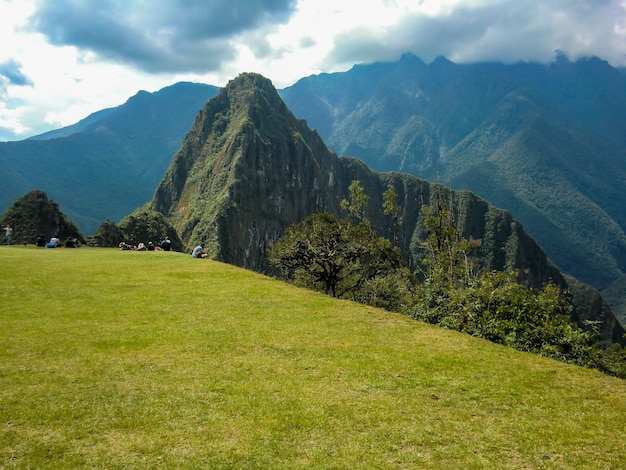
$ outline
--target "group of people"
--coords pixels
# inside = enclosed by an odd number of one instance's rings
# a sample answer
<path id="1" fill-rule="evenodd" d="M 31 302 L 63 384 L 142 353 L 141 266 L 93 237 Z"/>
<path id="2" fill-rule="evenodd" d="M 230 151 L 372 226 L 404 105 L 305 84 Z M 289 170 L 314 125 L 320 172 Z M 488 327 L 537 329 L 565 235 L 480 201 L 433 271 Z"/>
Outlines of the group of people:
<path id="1" fill-rule="evenodd" d="M 79 248 L 79 239 L 68 236 L 64 244 L 63 244 L 56 234 L 47 241 L 46 242 L 46 238 L 43 234 L 38 237 L 36 242 L 36 246 L 38 247 L 55 248 L 63 246 L 67 248 Z"/>
<path id="2" fill-rule="evenodd" d="M 37 247 L 57 248 L 58 247 L 64 246 L 68 248 L 75 248 L 79 247 L 79 240 L 74 237 L 68 236 L 64 244 L 60 240 L 57 235 L 52 236 L 48 241 L 42 233 L 37 239 L 35 243 Z M 13 228 L 8 224 L 2 227 L 3 232 L 4 231 L 5 242 L 8 246 L 12 244 Z M 26 246 L 27 242 L 23 241 L 24 245 Z"/>
<path id="3" fill-rule="evenodd" d="M 146 245 L 144 242 L 140 242 L 137 246 L 124 242 L 120 242 L 119 246 L 120 250 L 143 251 L 171 251 L 171 240 L 166 236 L 160 243 L 155 245 L 151 240 Z"/>
<path id="4" fill-rule="evenodd" d="M 171 251 L 172 247 L 171 240 L 166 236 L 160 243 L 156 245 L 151 241 L 146 244 L 142 242 L 135 246 L 122 241 L 119 245 L 120 250 L 145 251 Z M 44 235 L 40 235 L 37 240 L 36 246 L 40 247 L 55 248 L 64 246 L 56 234 L 47 241 Z M 205 247 L 205 243 L 201 243 L 193 249 L 191 254 L 192 258 L 204 258 L 208 257 Z M 5 240 L 7 245 L 11 245 L 13 230 L 8 223 L 3 229 L 5 233 Z M 68 237 L 65 243 L 65 247 L 70 248 L 75 248 L 79 246 L 79 242 L 77 238 Z"/>
<path id="5" fill-rule="evenodd" d="M 125 242 L 120 242 L 119 245 L 120 250 L 141 251 L 171 251 L 171 240 L 166 236 L 161 243 L 156 245 L 150 241 L 146 244 L 142 242 L 137 245 L 136 246 Z M 208 257 L 205 247 L 207 246 L 202 242 L 192 250 L 191 254 L 192 258 L 200 258 L 200 259 Z"/>

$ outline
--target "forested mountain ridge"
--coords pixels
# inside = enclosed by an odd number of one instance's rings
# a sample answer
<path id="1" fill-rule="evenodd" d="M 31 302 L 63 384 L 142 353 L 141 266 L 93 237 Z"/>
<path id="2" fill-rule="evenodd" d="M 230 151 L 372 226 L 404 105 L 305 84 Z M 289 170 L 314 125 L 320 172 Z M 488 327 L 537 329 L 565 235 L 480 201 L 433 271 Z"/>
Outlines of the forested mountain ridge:
<path id="1" fill-rule="evenodd" d="M 0 212 L 5 210 L 18 198 L 35 189 L 43 190 L 60 205 L 64 212 L 85 234 L 93 234 L 105 218 L 118 221 L 134 209 L 150 200 L 172 157 L 193 121 L 194 117 L 208 99 L 217 93 L 218 87 L 189 83 L 178 83 L 154 93 L 140 92 L 118 107 L 99 111 L 74 125 L 22 141 L 0 143 L 0 164 L 3 174 L 0 190 Z"/>
<path id="2" fill-rule="evenodd" d="M 341 213 L 340 202 L 347 197 L 351 181 L 358 180 L 370 198 L 368 215 L 377 232 L 390 238 L 392 229 L 382 211 L 382 194 L 391 184 L 397 194 L 402 213 L 401 250 L 415 262 L 420 258 L 421 240 L 424 236 L 423 219 L 420 212 L 422 204 L 433 204 L 438 194 L 445 193 L 453 206 L 459 230 L 466 236 L 482 239 L 480 255 L 486 269 L 503 270 L 513 267 L 519 268 L 525 282 L 538 288 L 550 280 L 564 287 L 574 286 L 575 303 L 586 306 L 577 309 L 577 321 L 589 318 L 602 321 L 604 340 L 620 341 L 624 331 L 599 295 L 573 279 L 566 280 L 537 244 L 509 214 L 467 191 L 452 191 L 439 184 L 431 183 L 408 174 L 374 172 L 357 159 L 340 157 L 328 149 L 317 132 L 309 128 L 304 120 L 297 120 L 281 99 L 269 80 L 257 74 L 243 74 L 227 84 L 200 112 L 155 193 L 149 208 L 164 214 L 175 228 L 188 249 L 204 240 L 212 258 L 261 272 L 271 272 L 266 252 L 289 226 L 316 212 Z"/>
<path id="3" fill-rule="evenodd" d="M 596 57 L 572 62 L 560 54 L 552 64 L 521 63 L 510 65 L 493 63 L 457 65 L 442 57 L 427 65 L 415 56 L 406 53 L 399 62 L 359 65 L 347 72 L 306 77 L 280 93 L 291 110 L 318 131 L 329 147 L 339 154 L 355 156 L 377 171 L 402 171 L 458 189 L 468 189 L 512 214 L 538 242 L 560 269 L 597 288 L 605 294 L 622 319 L 626 318 L 626 233 L 626 75 Z"/>

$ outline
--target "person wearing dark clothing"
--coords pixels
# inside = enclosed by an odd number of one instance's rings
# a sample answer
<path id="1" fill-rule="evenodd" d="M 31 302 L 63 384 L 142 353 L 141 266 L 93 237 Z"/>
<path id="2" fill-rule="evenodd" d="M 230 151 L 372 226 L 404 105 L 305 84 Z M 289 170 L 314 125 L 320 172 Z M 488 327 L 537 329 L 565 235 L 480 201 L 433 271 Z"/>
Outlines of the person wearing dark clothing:
<path id="1" fill-rule="evenodd" d="M 164 240 L 161 243 L 161 248 L 165 251 L 171 251 L 171 243 L 170 239 L 166 236 Z"/>

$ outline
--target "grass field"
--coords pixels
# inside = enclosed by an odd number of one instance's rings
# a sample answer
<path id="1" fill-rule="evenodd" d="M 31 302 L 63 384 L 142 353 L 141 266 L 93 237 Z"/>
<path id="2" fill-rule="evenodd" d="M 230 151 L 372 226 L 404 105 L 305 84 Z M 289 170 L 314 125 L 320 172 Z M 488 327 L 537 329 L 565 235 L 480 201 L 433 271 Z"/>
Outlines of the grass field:
<path id="1" fill-rule="evenodd" d="M 178 253 L 121 251 L 113 249 L 43 249 L 1 246 L 0 257 L 0 468 L 64 469 L 75 468 L 137 469 L 230 468 L 254 469 L 539 468 L 626 469 L 626 381 L 510 349 L 362 305 L 340 301 L 231 266 Z"/>

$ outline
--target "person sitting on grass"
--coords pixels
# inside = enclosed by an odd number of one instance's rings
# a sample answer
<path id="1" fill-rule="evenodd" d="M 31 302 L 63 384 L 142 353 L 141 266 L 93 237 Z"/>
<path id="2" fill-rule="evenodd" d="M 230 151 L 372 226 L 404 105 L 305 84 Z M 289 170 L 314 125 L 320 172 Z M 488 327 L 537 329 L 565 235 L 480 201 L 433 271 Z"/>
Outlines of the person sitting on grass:
<path id="1" fill-rule="evenodd" d="M 61 244 L 60 240 L 57 235 L 52 236 L 49 241 L 45 246 L 48 248 L 55 248 L 61 246 Z"/>
<path id="2" fill-rule="evenodd" d="M 171 249 L 171 240 L 166 236 L 160 245 L 163 250 L 166 251 L 170 251 Z"/>
<path id="3" fill-rule="evenodd" d="M 205 258 L 209 255 L 205 252 L 205 243 L 201 243 L 201 244 L 195 247 L 192 252 L 192 258 Z"/>

